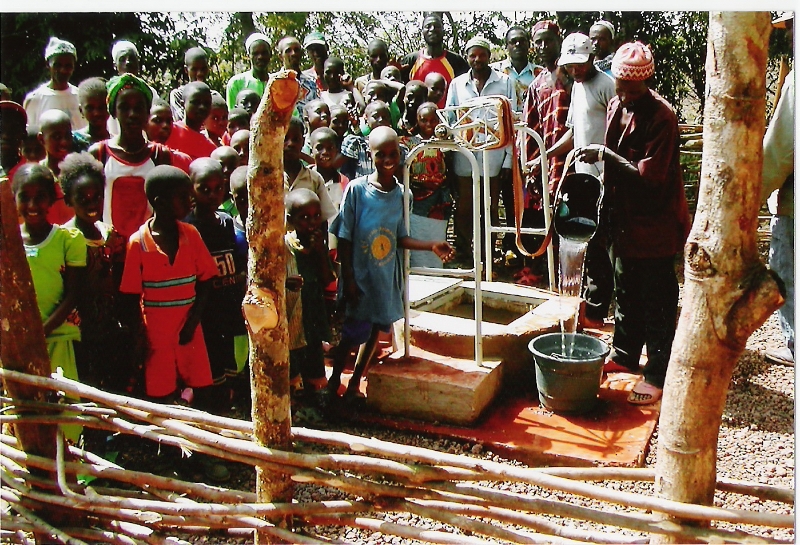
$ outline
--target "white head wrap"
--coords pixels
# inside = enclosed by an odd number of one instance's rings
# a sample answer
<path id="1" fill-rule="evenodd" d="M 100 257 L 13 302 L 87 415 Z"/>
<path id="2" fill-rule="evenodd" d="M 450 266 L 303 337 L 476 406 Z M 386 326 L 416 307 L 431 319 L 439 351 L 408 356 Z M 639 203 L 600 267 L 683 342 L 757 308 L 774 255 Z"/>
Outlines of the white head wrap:
<path id="1" fill-rule="evenodd" d="M 52 57 L 59 54 L 70 54 L 77 59 L 76 49 L 73 44 L 55 37 L 51 37 L 45 49 L 44 56 L 47 61 Z"/>
<path id="2" fill-rule="evenodd" d="M 267 36 L 259 32 L 257 32 L 252 34 L 247 38 L 245 42 L 245 48 L 249 55 L 251 45 L 257 41 L 262 41 L 269 44 L 269 40 Z"/>
<path id="3" fill-rule="evenodd" d="M 137 47 L 132 42 L 124 40 L 120 40 L 113 45 L 112 50 L 112 57 L 115 64 L 119 61 L 120 58 L 124 53 L 132 50 L 138 58 L 139 54 Z"/>
<path id="4" fill-rule="evenodd" d="M 614 27 L 612 23 L 608 21 L 604 20 L 599 20 L 595 22 L 594 22 L 592 26 L 593 26 L 597 25 L 605 27 L 610 33 L 612 41 L 615 37 L 616 32 Z"/>

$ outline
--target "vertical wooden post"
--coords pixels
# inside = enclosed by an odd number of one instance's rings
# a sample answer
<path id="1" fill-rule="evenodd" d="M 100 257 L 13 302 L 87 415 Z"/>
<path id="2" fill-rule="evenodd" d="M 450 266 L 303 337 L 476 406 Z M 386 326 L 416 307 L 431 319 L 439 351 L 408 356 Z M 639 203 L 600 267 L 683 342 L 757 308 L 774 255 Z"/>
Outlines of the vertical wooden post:
<path id="1" fill-rule="evenodd" d="M 11 181 L 4 177 L 0 182 L 0 364 L 3 368 L 40 376 L 50 377 L 51 367 L 46 347 L 43 325 L 38 308 L 30 270 L 25 255 L 14 197 L 11 188 Z M 28 453 L 55 458 L 56 425 L 29 425 L 15 424 L 14 431 L 22 449 Z M 21 385 L 10 381 L 4 381 L 4 387 L 12 398 L 44 401 L 46 391 Z"/>
<path id="2" fill-rule="evenodd" d="M 291 448 L 290 438 L 289 355 L 287 340 L 287 322 L 285 312 L 285 226 L 283 164 L 283 146 L 286 130 L 298 96 L 299 84 L 293 71 L 283 71 L 270 78 L 251 126 L 250 159 L 248 170 L 249 213 L 246 225 L 249 245 L 248 277 L 249 283 L 243 306 L 251 343 L 250 357 L 252 397 L 252 415 L 256 440 L 260 445 L 287 450 Z M 287 475 L 269 472 L 257 467 L 257 496 L 259 502 L 291 501 L 292 493 L 291 481 Z M 267 536 L 258 533 L 256 542 L 268 540 Z"/>
<path id="3" fill-rule="evenodd" d="M 682 308 L 666 379 L 660 419 L 656 471 L 656 494 L 677 501 L 712 505 L 715 487 L 717 443 L 722 414 L 733 370 L 748 338 L 783 301 L 775 275 L 760 262 L 756 241 L 758 218 L 766 96 L 765 77 L 770 21 L 768 12 L 710 12 L 706 63 L 708 94 L 704 114 L 704 146 L 697 212 L 685 249 L 685 282 Z M 651 542 L 675 542 L 667 536 L 654 536 Z"/>

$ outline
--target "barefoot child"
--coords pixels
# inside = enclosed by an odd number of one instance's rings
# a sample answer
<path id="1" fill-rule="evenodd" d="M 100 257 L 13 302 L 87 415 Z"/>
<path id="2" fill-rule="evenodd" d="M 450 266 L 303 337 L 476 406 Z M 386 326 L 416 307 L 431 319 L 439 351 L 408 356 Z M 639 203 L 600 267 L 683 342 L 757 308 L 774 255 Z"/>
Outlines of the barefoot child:
<path id="1" fill-rule="evenodd" d="M 46 158 L 39 162 L 50 169 L 57 181 L 60 172 L 59 164 L 72 150 L 72 130 L 69 116 L 61 110 L 48 110 L 40 115 L 40 131 L 38 137 L 46 152 Z M 73 210 L 65 204 L 63 192 L 56 180 L 55 184 L 56 199 L 51 205 L 48 211 L 48 220 L 54 224 L 62 224 L 70 220 L 74 214 Z"/>
<path id="2" fill-rule="evenodd" d="M 402 279 L 400 249 L 431 251 L 444 261 L 452 259 L 454 251 L 446 241 L 423 241 L 409 237 L 405 228 L 402 186 L 397 183 L 396 172 L 400 164 L 400 151 L 396 133 L 390 127 L 377 127 L 370 134 L 369 144 L 375 167 L 371 175 L 351 180 L 339 214 L 331 225 L 330 232 L 337 236 L 341 265 L 340 298 L 346 310 L 340 345 L 334 350 L 334 369 L 328 387 L 329 395 L 336 396 L 347 356 L 354 347 L 362 345 L 357 357 L 356 366 L 345 395 L 346 400 L 351 402 L 356 399 L 361 378 L 365 373 L 377 346 L 378 334 L 382 331 L 389 331 L 391 324 L 403 316 Z"/>
<path id="3" fill-rule="evenodd" d="M 195 227 L 181 221 L 191 210 L 192 184 L 187 174 L 175 167 L 163 165 L 154 168 L 146 175 L 145 190 L 154 212 L 153 216 L 130 237 L 120 292 L 130 295 L 127 303 L 135 305 L 140 301 L 151 352 L 145 363 L 145 390 L 148 397 L 155 402 L 171 402 L 180 386 L 207 392 L 213 381 L 202 329 L 199 325 L 213 279 L 218 276 L 218 268 Z M 228 468 L 204 455 L 196 455 L 189 459 L 187 466 L 195 466 L 210 480 L 223 482 L 231 478 Z"/>
<path id="4" fill-rule="evenodd" d="M 210 158 L 201 158 L 193 161 L 190 167 L 190 176 L 193 185 L 194 207 L 186 217 L 186 222 L 196 228 L 217 266 L 219 273 L 211 282 L 207 305 L 201 316 L 201 324 L 211 367 L 213 389 L 207 391 L 206 405 L 218 411 L 230 409 L 231 391 L 226 382 L 227 376 L 237 376 L 237 367 L 234 354 L 234 336 L 246 333 L 241 309 L 243 276 L 236 266 L 236 240 L 233 221 L 230 215 L 217 210 L 229 192 L 220 162 Z M 196 390 L 198 401 L 204 401 Z"/>
<path id="5" fill-rule="evenodd" d="M 302 317 L 300 321 L 289 317 L 289 323 L 294 328 L 301 327 L 301 331 L 290 331 L 290 338 L 302 332 L 306 345 L 290 350 L 290 375 L 293 377 L 302 376 L 303 390 L 303 398 L 315 406 L 316 393 L 326 385 L 322 343 L 330 340 L 330 328 L 325 307 L 323 292 L 324 287 L 333 281 L 334 277 L 325 244 L 326 234 L 320 228 L 323 222 L 320 201 L 316 194 L 309 190 L 300 188 L 290 192 L 285 200 L 287 216 L 294 229 L 286 234 L 286 247 L 301 279 L 299 301 Z M 287 312 L 290 298 L 287 291 Z M 287 288 L 289 284 L 287 275 Z"/>
<path id="6" fill-rule="evenodd" d="M 48 220 L 48 209 L 56 201 L 55 180 L 50 169 L 43 165 L 28 162 L 17 170 L 12 182 L 18 213 L 23 222 L 20 227 L 27 260 L 30 267 L 39 312 L 44 323 L 45 338 L 52 371 L 60 370 L 64 377 L 79 380 L 73 342 L 81 339 L 74 310 L 86 267 L 86 245 L 83 235 L 77 230 L 54 225 Z M 76 442 L 82 430 L 80 425 L 66 425 L 62 429 L 69 440 Z"/>
<path id="7" fill-rule="evenodd" d="M 192 186 L 189 176 L 176 167 L 161 165 L 149 170 L 145 179 L 145 193 L 155 213 L 130 237 L 120 291 L 131 296 L 125 298 L 136 306 L 140 300 L 147 334 L 152 350 L 145 364 L 145 391 L 147 396 L 157 401 L 170 401 L 178 388 L 179 380 L 189 388 L 204 388 L 212 385 L 212 376 L 202 329 L 198 328 L 212 279 L 218 275 L 218 268 L 195 227 L 181 221 L 190 211 Z"/>
<path id="8" fill-rule="evenodd" d="M 105 177 L 102 164 L 87 153 L 71 153 L 61 164 L 60 183 L 65 196 L 65 201 L 75 212 L 74 218 L 62 226 L 66 228 L 79 230 L 84 236 L 87 252 L 87 262 L 83 293 L 78 303 L 80 318 L 81 341 L 74 343 L 77 364 L 81 380 L 85 383 L 116 392 L 124 392 L 131 383 L 134 373 L 136 360 L 142 359 L 135 356 L 144 352 L 137 338 L 144 331 L 123 332 L 119 324 L 116 304 L 119 297 L 118 288 L 123 266 L 125 239 L 110 226 L 102 222 L 103 200 Z"/>

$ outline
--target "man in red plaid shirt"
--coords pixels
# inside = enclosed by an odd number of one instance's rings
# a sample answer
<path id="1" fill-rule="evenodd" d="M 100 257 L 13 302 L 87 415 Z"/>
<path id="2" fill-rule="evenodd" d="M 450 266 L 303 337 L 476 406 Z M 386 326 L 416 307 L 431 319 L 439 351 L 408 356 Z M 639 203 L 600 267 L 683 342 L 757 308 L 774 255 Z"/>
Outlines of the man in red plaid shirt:
<path id="1" fill-rule="evenodd" d="M 552 147 L 568 130 L 566 124 L 570 103 L 572 80 L 566 70 L 557 64 L 561 48 L 560 29 L 554 21 L 545 20 L 537 23 L 532 30 L 532 41 L 538 62 L 544 67 L 530 85 L 524 104 L 523 115 L 528 127 L 542 136 L 546 149 Z M 528 164 L 532 173 L 531 183 L 527 187 L 522 227 L 542 227 L 544 223 L 544 215 L 542 205 L 542 189 L 540 184 L 539 149 L 533 138 L 528 136 L 526 141 Z M 565 157 L 549 157 L 549 181 L 551 201 L 556 187 L 563 173 Z M 524 276 L 520 283 L 532 284 L 546 272 L 544 259 L 535 259 L 532 271 L 526 267 L 522 272 Z M 529 236 L 523 236 L 523 242 L 530 251 L 539 245 Z"/>

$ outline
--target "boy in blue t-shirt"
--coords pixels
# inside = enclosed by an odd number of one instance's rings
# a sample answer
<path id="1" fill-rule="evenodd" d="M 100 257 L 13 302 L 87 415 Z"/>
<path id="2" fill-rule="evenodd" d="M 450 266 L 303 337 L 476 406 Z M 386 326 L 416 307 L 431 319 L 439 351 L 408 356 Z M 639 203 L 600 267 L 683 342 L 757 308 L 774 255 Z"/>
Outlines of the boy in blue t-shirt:
<path id="1" fill-rule="evenodd" d="M 238 372 L 234 350 L 234 336 L 245 333 L 244 322 L 241 311 L 242 293 L 244 277 L 240 274 L 235 257 L 236 251 L 236 239 L 233 219 L 227 213 L 217 210 L 227 196 L 227 189 L 221 165 L 217 159 L 199 158 L 192 162 L 189 169 L 194 193 L 194 208 L 184 220 L 196 228 L 216 263 L 219 273 L 212 281 L 207 304 L 201 316 L 201 321 L 212 372 L 213 387 L 209 392 L 208 404 L 219 410 L 229 409 L 232 398 L 232 392 L 226 382 L 227 376 L 236 376 Z"/>
<path id="2" fill-rule="evenodd" d="M 359 384 L 377 347 L 378 333 L 389 330 L 391 324 L 403 316 L 401 254 L 400 249 L 432 251 L 445 262 L 451 260 L 454 254 L 452 247 L 445 241 L 423 241 L 409 237 L 405 227 L 403 199 L 403 191 L 395 175 L 401 163 L 401 157 L 397 134 L 390 127 L 380 126 L 371 131 L 369 142 L 370 151 L 375 167 L 373 173 L 350 181 L 338 215 L 330 226 L 330 232 L 337 237 L 341 269 L 341 276 L 339 297 L 345 311 L 341 342 L 333 352 L 333 372 L 328 382 L 328 395 L 332 398 L 337 396 L 346 359 L 352 349 L 364 343 L 358 354 L 355 369 L 345 394 L 345 403 L 351 405 L 358 400 Z"/>

